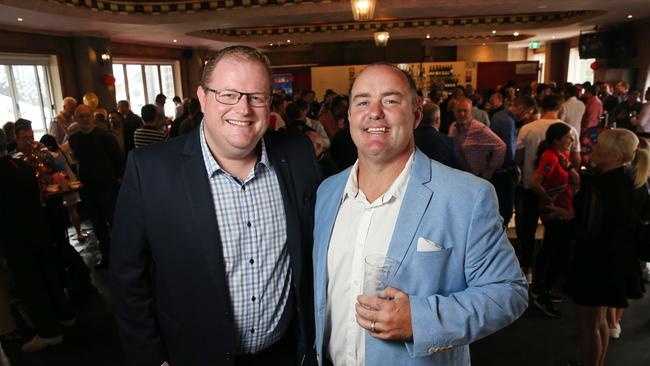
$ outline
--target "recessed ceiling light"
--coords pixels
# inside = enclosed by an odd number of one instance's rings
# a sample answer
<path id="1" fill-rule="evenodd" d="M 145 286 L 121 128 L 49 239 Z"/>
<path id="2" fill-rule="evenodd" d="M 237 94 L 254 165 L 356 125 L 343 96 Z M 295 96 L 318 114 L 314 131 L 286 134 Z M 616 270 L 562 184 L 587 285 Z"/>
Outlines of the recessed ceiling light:
<path id="1" fill-rule="evenodd" d="M 178 42 L 177 39 L 173 39 L 173 42 L 176 43 Z"/>
<path id="2" fill-rule="evenodd" d="M 519 32 L 515 32 L 514 31 L 513 36 L 517 37 L 515 36 L 519 36 Z"/>
<path id="3" fill-rule="evenodd" d="M 428 39 L 432 38 L 431 37 L 430 34 L 427 34 L 426 37 Z"/>
<path id="4" fill-rule="evenodd" d="M 20 17 L 18 17 L 17 20 L 18 22 L 22 22 L 24 19 Z"/>
<path id="5" fill-rule="evenodd" d="M 633 15 L 629 14 L 631 15 L 627 15 L 628 20 L 629 19 L 632 19 L 633 17 Z"/>
<path id="6" fill-rule="evenodd" d="M 291 43 L 291 40 L 289 39 L 287 39 L 287 43 Z"/>
<path id="7" fill-rule="evenodd" d="M 492 30 L 492 34 L 496 34 L 498 32 L 496 30 Z"/>
<path id="8" fill-rule="evenodd" d="M 269 46 L 273 46 L 273 43 L 269 43 Z"/>
<path id="9" fill-rule="evenodd" d="M 482 43 L 482 46 L 485 46 L 486 44 L 487 43 Z"/>
<path id="10" fill-rule="evenodd" d="M 556 36 L 552 36 L 552 39 L 556 39 Z"/>

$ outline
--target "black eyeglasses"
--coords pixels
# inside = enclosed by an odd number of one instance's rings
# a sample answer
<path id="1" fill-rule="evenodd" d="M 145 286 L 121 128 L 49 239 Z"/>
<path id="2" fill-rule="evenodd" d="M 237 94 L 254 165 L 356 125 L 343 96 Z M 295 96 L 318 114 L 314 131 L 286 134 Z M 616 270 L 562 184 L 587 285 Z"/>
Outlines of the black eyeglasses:
<path id="1" fill-rule="evenodd" d="M 271 98 L 271 94 L 261 93 L 247 93 L 241 92 L 234 90 L 225 89 L 219 90 L 212 89 L 204 86 L 203 89 L 213 92 L 215 95 L 215 100 L 223 104 L 230 105 L 234 105 L 238 103 L 242 97 L 242 96 L 246 96 L 249 103 L 253 107 L 264 107 L 268 106 Z"/>

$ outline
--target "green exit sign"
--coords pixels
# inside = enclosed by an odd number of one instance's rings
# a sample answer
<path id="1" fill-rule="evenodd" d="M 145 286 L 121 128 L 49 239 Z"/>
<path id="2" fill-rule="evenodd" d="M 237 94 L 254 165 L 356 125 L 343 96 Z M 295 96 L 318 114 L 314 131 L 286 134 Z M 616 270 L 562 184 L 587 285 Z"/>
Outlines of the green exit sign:
<path id="1" fill-rule="evenodd" d="M 534 49 L 539 49 L 541 45 L 541 42 L 537 41 L 531 41 L 529 44 L 529 48 Z"/>

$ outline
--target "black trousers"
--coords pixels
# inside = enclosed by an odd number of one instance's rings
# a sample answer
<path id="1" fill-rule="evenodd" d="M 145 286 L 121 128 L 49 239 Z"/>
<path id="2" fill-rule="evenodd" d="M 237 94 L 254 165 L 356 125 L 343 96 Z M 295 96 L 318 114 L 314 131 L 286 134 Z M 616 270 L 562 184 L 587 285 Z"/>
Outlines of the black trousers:
<path id="1" fill-rule="evenodd" d="M 504 227 L 507 228 L 512 216 L 515 197 L 515 179 L 516 173 L 514 169 L 498 170 L 492 178 L 491 181 L 495 189 L 497 195 L 499 207 L 499 212 L 503 220 Z"/>
<path id="2" fill-rule="evenodd" d="M 14 279 L 18 291 L 25 301 L 29 313 L 39 336 L 47 338 L 51 338 L 61 334 L 60 321 L 70 320 L 74 318 L 72 309 L 64 293 L 62 284 L 59 276 L 58 265 L 54 259 L 53 249 L 46 248 L 38 251 L 9 251 L 6 255 L 8 265 Z"/>
<path id="3" fill-rule="evenodd" d="M 297 361 L 296 342 L 294 333 L 291 329 L 287 329 L 284 336 L 277 342 L 268 348 L 258 353 L 254 354 L 239 355 L 235 357 L 235 366 L 246 366 L 269 365 L 286 365 L 288 366 L 295 365 Z"/>
<path id="4" fill-rule="evenodd" d="M 570 259 L 570 225 L 568 221 L 562 220 L 551 220 L 544 222 L 545 231 L 543 243 L 538 254 L 537 253 L 534 281 L 535 289 L 539 291 L 551 291 L 563 269 Z"/>
<path id="5" fill-rule="evenodd" d="M 117 187 L 110 187 L 104 188 L 82 189 L 81 194 L 82 202 L 92 224 L 96 236 L 99 242 L 100 250 L 102 254 L 102 261 L 109 260 L 111 238 L 110 231 L 113 223 L 113 219 L 117 195 Z"/>
<path id="6" fill-rule="evenodd" d="M 66 287 L 70 287 L 82 289 L 90 285 L 90 272 L 84 261 L 79 253 L 70 243 L 67 234 L 67 221 L 66 223 L 67 212 L 62 202 L 62 198 L 53 198 L 46 201 L 45 212 L 47 219 L 47 224 L 49 231 L 49 236 L 56 249 L 61 267 L 61 277 Z"/>
<path id="7" fill-rule="evenodd" d="M 538 214 L 538 197 L 533 191 L 517 185 L 515 198 L 516 228 L 517 240 L 519 245 L 520 253 L 520 262 L 522 267 L 529 268 L 533 267 L 533 263 L 535 250 L 535 233 L 537 228 Z"/>

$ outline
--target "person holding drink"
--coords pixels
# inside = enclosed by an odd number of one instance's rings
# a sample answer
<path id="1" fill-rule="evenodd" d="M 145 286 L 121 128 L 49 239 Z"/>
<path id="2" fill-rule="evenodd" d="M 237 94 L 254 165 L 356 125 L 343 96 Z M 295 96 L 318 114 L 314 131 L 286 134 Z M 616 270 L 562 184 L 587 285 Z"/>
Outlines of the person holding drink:
<path id="1" fill-rule="evenodd" d="M 358 159 L 352 167 L 328 179 L 319 187 L 315 212 L 314 259 L 316 336 L 317 359 L 321 365 L 466 365 L 470 363 L 469 344 L 508 325 L 522 314 L 528 303 L 525 279 L 501 223 L 495 191 L 488 182 L 473 175 L 449 168 L 430 159 L 415 147 L 413 131 L 422 119 L 422 108 L 418 101 L 414 81 L 406 74 L 391 64 L 372 64 L 362 71 L 351 86 L 349 116 L 351 136 L 358 150 Z M 366 279 L 375 282 L 366 287 Z"/>

